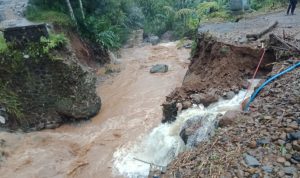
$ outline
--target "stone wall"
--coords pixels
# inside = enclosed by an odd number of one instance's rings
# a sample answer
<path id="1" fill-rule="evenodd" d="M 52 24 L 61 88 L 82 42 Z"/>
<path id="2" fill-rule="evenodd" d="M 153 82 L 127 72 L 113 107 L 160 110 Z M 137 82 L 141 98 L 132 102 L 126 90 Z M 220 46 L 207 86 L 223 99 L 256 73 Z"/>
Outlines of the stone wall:
<path id="1" fill-rule="evenodd" d="M 46 24 L 37 24 L 33 25 L 19 26 L 13 27 L 9 27 L 4 29 L 4 38 L 5 38 L 7 42 L 11 43 L 15 46 L 19 48 L 23 48 L 27 43 L 32 42 L 39 42 L 41 37 L 43 36 L 47 37 L 48 35 Z"/>

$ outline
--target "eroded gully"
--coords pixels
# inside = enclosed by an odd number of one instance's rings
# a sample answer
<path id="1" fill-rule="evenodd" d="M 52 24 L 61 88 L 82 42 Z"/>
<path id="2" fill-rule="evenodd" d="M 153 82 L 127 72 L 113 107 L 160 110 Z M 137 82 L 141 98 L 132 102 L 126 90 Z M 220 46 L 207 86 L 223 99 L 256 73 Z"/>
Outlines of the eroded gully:
<path id="1" fill-rule="evenodd" d="M 101 96 L 103 105 L 100 113 L 90 121 L 74 125 L 65 125 L 57 129 L 30 133 L 14 133 L 0 132 L 0 138 L 6 140 L 5 151 L 8 154 L 7 159 L 0 163 L 0 175 L 4 178 L 13 178 L 17 177 L 28 178 L 36 178 L 84 177 L 95 178 L 119 177 L 113 173 L 113 153 L 120 147 L 150 132 L 150 130 L 160 123 L 162 116 L 161 105 L 168 94 L 176 87 L 180 86 L 188 66 L 189 49 L 177 49 L 176 43 L 166 43 L 155 46 L 138 47 L 127 49 L 123 49 L 121 63 L 123 69 L 120 74 L 102 83 L 98 88 L 98 94 Z M 150 74 L 149 70 L 151 66 L 158 63 L 163 63 L 169 65 L 169 72 L 164 74 Z"/>

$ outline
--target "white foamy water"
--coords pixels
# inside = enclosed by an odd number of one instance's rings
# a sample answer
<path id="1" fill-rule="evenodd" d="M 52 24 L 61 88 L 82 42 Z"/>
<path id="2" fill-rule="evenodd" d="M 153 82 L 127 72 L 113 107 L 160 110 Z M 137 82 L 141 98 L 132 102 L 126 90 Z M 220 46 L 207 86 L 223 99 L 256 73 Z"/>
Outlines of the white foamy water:
<path id="1" fill-rule="evenodd" d="M 246 91 L 240 91 L 235 97 L 230 100 L 221 100 L 213 104 L 206 108 L 202 106 L 194 106 L 194 107 L 184 111 L 177 117 L 176 121 L 170 124 L 160 124 L 158 127 L 154 128 L 150 134 L 138 139 L 135 143 L 130 143 L 118 149 L 114 154 L 114 163 L 115 173 L 130 178 L 143 178 L 148 176 L 150 165 L 138 160 L 142 160 L 146 162 L 161 166 L 166 166 L 181 152 L 209 138 L 213 133 L 215 126 L 215 121 L 218 114 L 223 114 L 227 111 L 240 109 L 241 105 L 246 94 L 248 98 L 253 91 L 254 86 L 258 84 L 259 80 L 255 80 L 251 89 L 248 93 Z M 180 136 L 180 132 L 187 122 L 192 122 L 201 120 L 202 127 L 198 129 L 194 135 L 189 137 L 187 144 L 186 146 Z"/>

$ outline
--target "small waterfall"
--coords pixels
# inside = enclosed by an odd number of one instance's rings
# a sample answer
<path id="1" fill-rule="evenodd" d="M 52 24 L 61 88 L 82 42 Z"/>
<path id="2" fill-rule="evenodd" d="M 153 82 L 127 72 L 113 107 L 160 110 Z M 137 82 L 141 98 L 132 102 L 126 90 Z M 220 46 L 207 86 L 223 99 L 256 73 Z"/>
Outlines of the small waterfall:
<path id="1" fill-rule="evenodd" d="M 253 91 L 255 86 L 258 84 L 259 80 L 255 80 L 251 89 L 251 92 L 241 91 L 230 100 L 224 100 L 222 99 L 206 108 L 201 105 L 185 110 L 177 117 L 176 121 L 170 124 L 161 124 L 157 127 L 153 129 L 151 133 L 143 138 L 138 139 L 136 143 L 132 143 L 118 149 L 114 154 L 114 162 L 115 170 L 117 173 L 129 178 L 143 178 L 148 176 L 150 165 L 138 160 L 142 160 L 160 166 L 167 166 L 179 153 L 184 151 L 205 140 L 209 139 L 210 135 L 213 134 L 217 115 L 222 114 L 229 110 L 235 110 L 240 109 L 240 106 L 247 92 L 247 97 L 249 97 Z M 202 126 L 197 130 L 195 134 L 189 137 L 187 144 L 185 145 L 181 137 L 179 136 L 182 129 L 187 122 L 201 119 Z"/>

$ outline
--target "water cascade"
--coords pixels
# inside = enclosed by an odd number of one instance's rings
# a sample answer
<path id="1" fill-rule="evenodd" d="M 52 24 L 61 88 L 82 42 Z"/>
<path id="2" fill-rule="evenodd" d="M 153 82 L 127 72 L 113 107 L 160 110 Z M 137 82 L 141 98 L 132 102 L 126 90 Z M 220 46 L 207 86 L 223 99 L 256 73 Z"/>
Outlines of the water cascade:
<path id="1" fill-rule="evenodd" d="M 241 103 L 245 97 L 249 97 L 253 91 L 255 86 L 258 84 L 259 80 L 254 80 L 250 92 L 244 91 L 246 90 L 241 91 L 230 100 L 224 100 L 222 99 L 206 108 L 201 105 L 196 105 L 192 108 L 183 111 L 177 118 L 175 122 L 168 124 L 161 124 L 152 130 L 150 134 L 138 139 L 135 143 L 130 143 L 118 149 L 114 154 L 114 165 L 116 174 L 120 174 L 126 177 L 133 178 L 147 177 L 151 166 L 145 162 L 160 166 L 167 166 L 179 153 L 191 148 L 202 141 L 207 140 L 213 133 L 216 123 L 216 117 L 220 114 L 225 114 L 226 111 L 240 109 Z M 189 137 L 187 144 L 185 145 L 180 135 L 180 133 L 187 121 L 201 119 L 202 126 L 197 130 L 195 134 Z M 146 162 L 139 161 L 141 160 Z"/>

